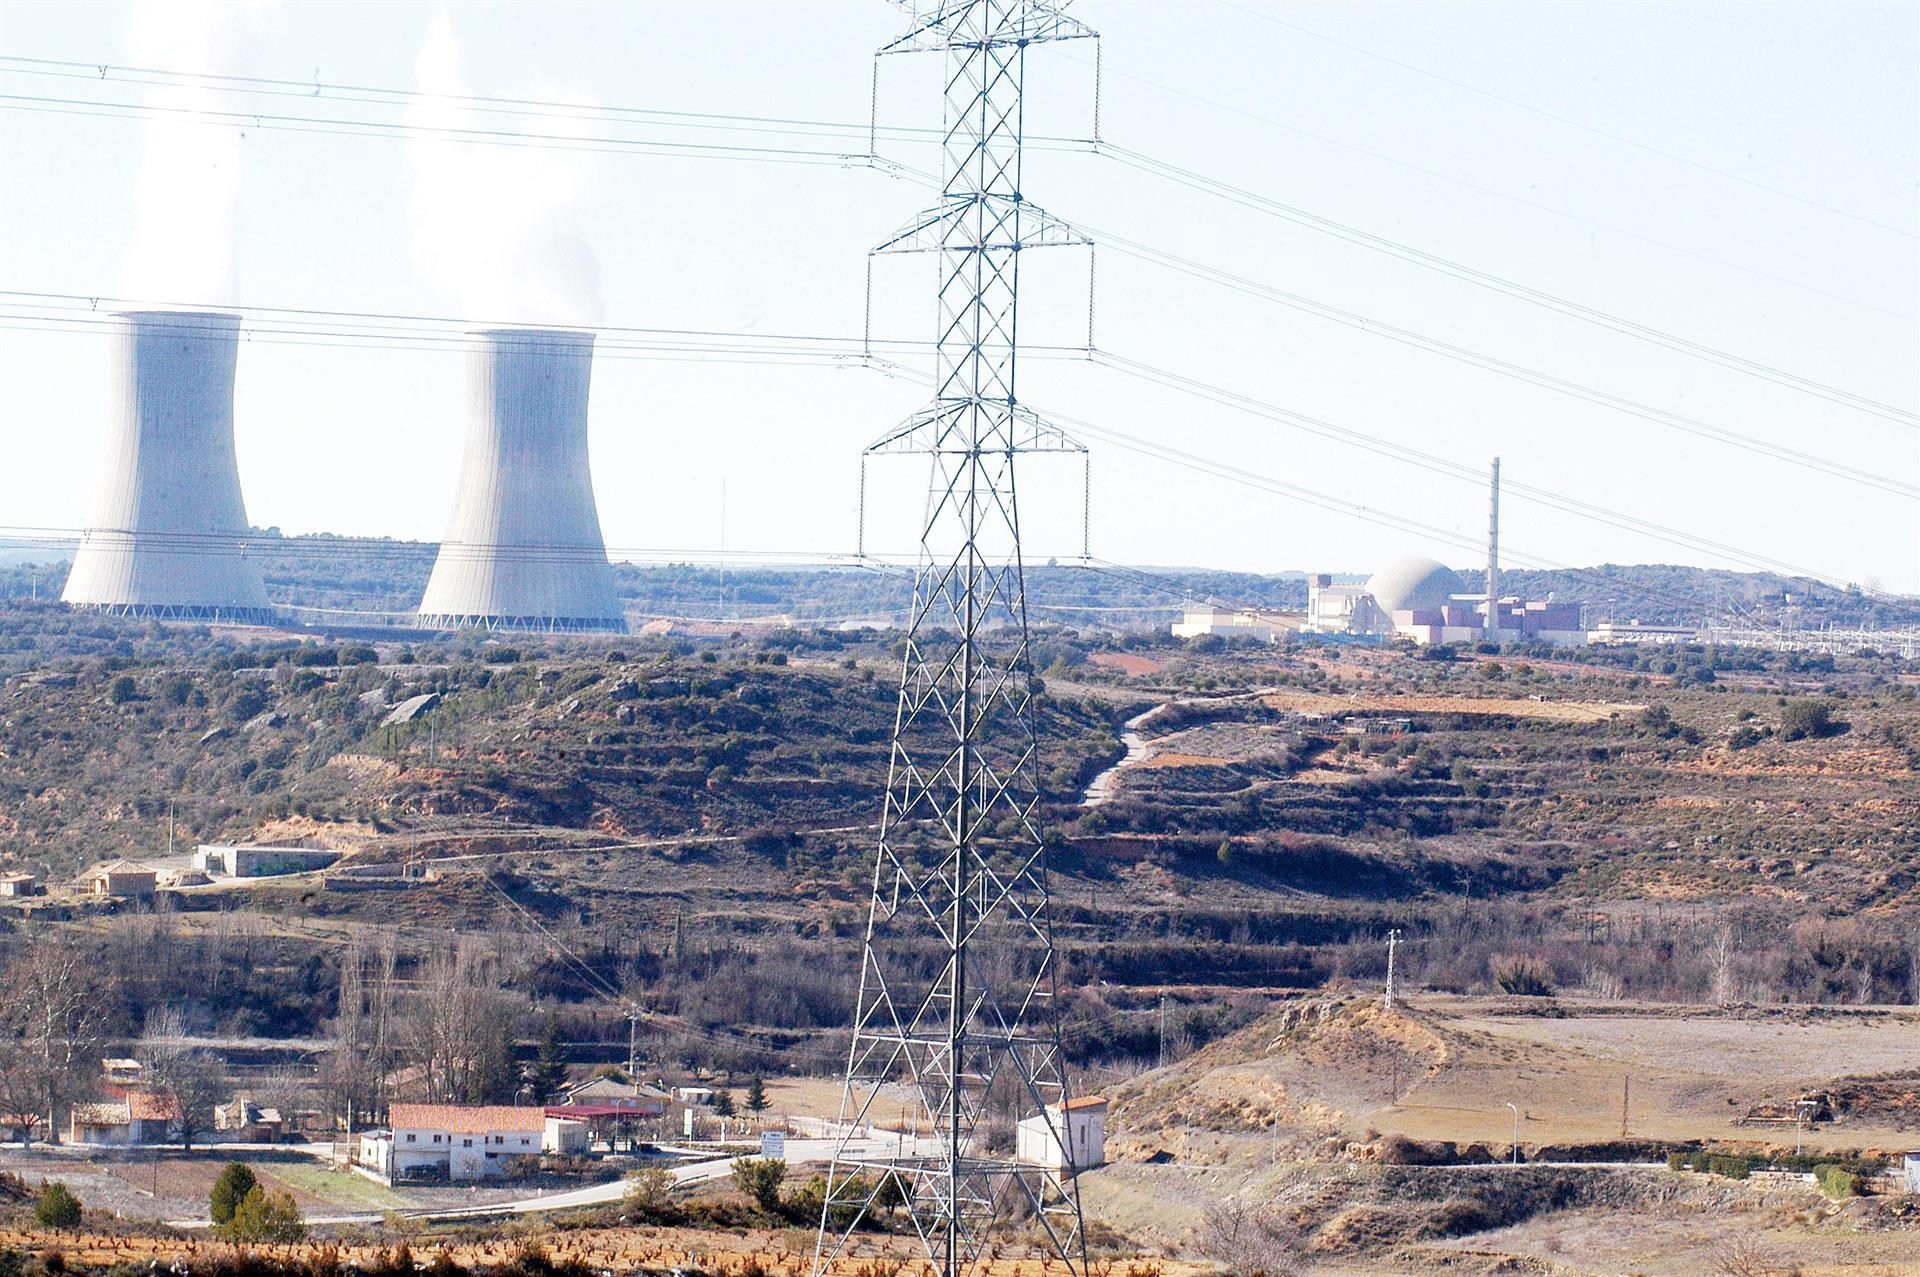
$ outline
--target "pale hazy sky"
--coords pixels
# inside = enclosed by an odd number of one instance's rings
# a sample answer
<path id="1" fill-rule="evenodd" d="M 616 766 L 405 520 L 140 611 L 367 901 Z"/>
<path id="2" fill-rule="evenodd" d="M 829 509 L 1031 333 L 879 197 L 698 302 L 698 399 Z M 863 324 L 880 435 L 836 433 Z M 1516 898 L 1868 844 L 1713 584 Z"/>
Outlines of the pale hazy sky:
<path id="1" fill-rule="evenodd" d="M 0 5 L 0 56 L 266 76 L 320 86 L 304 96 L 197 92 L 0 64 L 0 288 L 109 298 L 527 321 L 598 318 L 613 326 L 856 336 L 863 320 L 866 250 L 928 200 L 921 186 L 861 168 L 635 152 L 447 144 L 444 127 L 837 150 L 863 144 L 680 127 L 605 114 L 613 106 L 864 123 L 874 49 L 902 28 L 888 4 L 41 4 Z M 1103 138 L 1339 222 L 1909 412 L 1919 409 L 1920 7 L 1910 4 L 1152 4 L 1081 0 L 1071 11 L 1104 35 Z M 1481 468 L 1497 452 L 1509 477 L 1712 539 L 1740 553 L 1710 557 L 1508 496 L 1502 534 L 1511 554 L 1569 563 L 1782 560 L 1835 577 L 1920 592 L 1920 503 L 1508 379 L 1113 252 L 1098 257 L 1096 341 L 1102 349 Z M 1920 485 L 1920 432 L 1886 420 L 1531 306 L 1095 156 L 1035 147 L 1026 160 L 1026 196 L 1071 222 L 1623 397 L 1898 480 Z M 603 359 L 595 365 L 591 436 L 603 522 L 613 547 L 843 551 L 853 548 L 859 448 L 919 405 L 922 388 L 869 370 Z M 458 472 L 465 367 L 454 351 L 359 337 L 344 345 L 284 344 L 263 331 L 241 349 L 236 432 L 249 514 L 262 526 L 436 539 Z M 1409 551 L 1470 563 L 1475 552 L 1094 444 L 1092 550 L 1128 563 L 1357 571 Z M 1482 489 L 1084 363 L 1035 359 L 1023 366 L 1021 396 L 1034 405 L 1456 532 L 1473 543 L 1485 533 Z M 108 415 L 104 336 L 0 296 L 0 525 L 72 528 L 85 520 Z M 1085 339 L 1087 262 L 1078 250 L 1048 250 L 1023 266 L 1024 335 L 1038 344 Z M 1091 114 L 1090 48 L 1074 43 L 1029 53 L 1029 133 L 1082 137 Z M 1035 463 L 1022 501 L 1032 558 L 1079 551 L 1078 472 Z M 929 261 L 895 257 L 875 269 L 875 333 L 921 340 L 933 324 Z M 937 60 L 886 59 L 878 96 L 884 125 L 937 126 Z M 477 116 L 443 100 L 348 101 L 342 85 L 533 98 L 603 109 Z M 906 549 L 921 476 L 889 463 L 902 499 L 872 501 L 868 547 Z M 191 124 L 172 107 L 300 118 Z M 894 139 L 882 152 L 923 168 L 938 164 L 933 148 Z"/>

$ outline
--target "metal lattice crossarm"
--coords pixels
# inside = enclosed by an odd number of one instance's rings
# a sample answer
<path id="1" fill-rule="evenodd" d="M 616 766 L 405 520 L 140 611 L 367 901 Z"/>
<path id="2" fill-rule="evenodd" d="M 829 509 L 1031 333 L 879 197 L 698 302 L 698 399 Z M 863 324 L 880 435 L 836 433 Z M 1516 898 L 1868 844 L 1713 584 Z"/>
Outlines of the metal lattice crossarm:
<path id="1" fill-rule="evenodd" d="M 925 455 L 931 474 L 914 599 L 907 631 L 841 1120 L 849 1132 L 829 1171 L 814 1272 L 824 1275 L 860 1227 L 885 1215 L 912 1227 L 936 1272 L 957 1277 L 978 1262 L 995 1225 L 1026 1220 L 1076 1275 L 1086 1271 L 1081 1220 L 1063 1117 L 1068 1080 L 1054 1012 L 1056 969 L 1048 911 L 1047 850 L 1039 828 L 1039 768 L 1015 470 L 1022 453 L 1085 453 L 1077 441 L 1021 405 L 1016 396 L 1019 253 L 1029 248 L 1088 242 L 1072 226 L 1025 201 L 1020 188 L 1022 95 L 1026 52 L 1032 43 L 1094 35 L 1055 6 L 1031 0 L 948 0 L 909 8 L 910 33 L 880 51 L 937 50 L 946 54 L 944 164 L 941 199 L 875 250 L 938 254 L 938 305 L 933 400 L 867 449 L 869 453 Z M 1040 1122 L 1052 1154 L 1021 1162 L 1013 1133 Z M 913 1128 L 875 1146 L 870 1124 L 903 1104 Z"/>

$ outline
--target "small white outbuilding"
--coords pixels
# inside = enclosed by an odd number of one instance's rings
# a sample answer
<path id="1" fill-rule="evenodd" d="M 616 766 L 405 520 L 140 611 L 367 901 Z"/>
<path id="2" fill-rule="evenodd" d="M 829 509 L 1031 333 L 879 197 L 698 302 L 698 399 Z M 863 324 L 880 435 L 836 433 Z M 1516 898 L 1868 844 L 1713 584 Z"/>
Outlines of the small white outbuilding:
<path id="1" fill-rule="evenodd" d="M 1082 1096 L 1049 1107 L 1042 1113 L 1023 1119 L 1017 1126 L 1016 1156 L 1018 1161 L 1070 1174 L 1104 1165 L 1104 1128 L 1108 1104 L 1103 1096 Z"/>

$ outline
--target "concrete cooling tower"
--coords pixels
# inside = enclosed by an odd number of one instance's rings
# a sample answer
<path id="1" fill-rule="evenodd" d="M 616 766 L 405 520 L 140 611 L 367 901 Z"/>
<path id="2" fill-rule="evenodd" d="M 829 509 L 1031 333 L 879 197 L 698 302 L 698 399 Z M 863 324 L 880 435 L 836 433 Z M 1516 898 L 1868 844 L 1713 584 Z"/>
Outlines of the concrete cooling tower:
<path id="1" fill-rule="evenodd" d="M 67 604 L 131 616 L 263 624 L 272 620 L 259 567 L 244 552 L 249 533 L 235 455 L 233 403 L 239 316 L 224 313 L 132 312 L 114 316 L 112 364 L 116 399 L 103 479 L 62 595 Z"/>
<path id="2" fill-rule="evenodd" d="M 418 624 L 431 628 L 478 628 L 569 632 L 626 630 L 600 528 L 589 468 L 587 414 L 593 335 L 575 332 L 508 328 L 474 333 L 469 358 L 469 427 L 453 514 L 419 609 Z"/>

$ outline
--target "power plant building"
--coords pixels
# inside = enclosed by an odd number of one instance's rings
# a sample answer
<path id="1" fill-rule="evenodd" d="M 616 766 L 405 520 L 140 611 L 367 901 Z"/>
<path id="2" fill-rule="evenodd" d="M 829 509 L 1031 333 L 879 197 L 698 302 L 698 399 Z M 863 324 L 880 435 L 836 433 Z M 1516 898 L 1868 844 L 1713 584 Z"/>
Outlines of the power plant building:
<path id="1" fill-rule="evenodd" d="M 1518 640 L 1570 645 L 1587 642 L 1579 603 L 1498 598 L 1491 613 L 1485 592 L 1468 590 L 1460 575 L 1434 559 L 1416 556 L 1396 560 L 1377 571 L 1363 584 L 1336 584 L 1328 573 L 1310 578 L 1307 622 L 1304 628 L 1308 633 L 1407 638 L 1422 645 L 1471 642 L 1493 635 Z"/>
<path id="2" fill-rule="evenodd" d="M 469 420 L 463 463 L 450 524 L 418 611 L 418 624 L 428 628 L 477 628 L 559 632 L 624 632 L 626 627 L 606 553 L 591 480 L 588 452 L 588 399 L 594 337 L 588 332 L 503 328 L 473 333 L 469 358 Z"/>
<path id="3" fill-rule="evenodd" d="M 240 485 L 235 447 L 233 401 L 240 317 L 208 312 L 128 312 L 112 317 L 112 354 L 115 400 L 102 480 L 62 595 L 68 604 L 127 616 L 249 624 L 273 621 L 260 568 L 245 553 L 250 532 Z"/>

